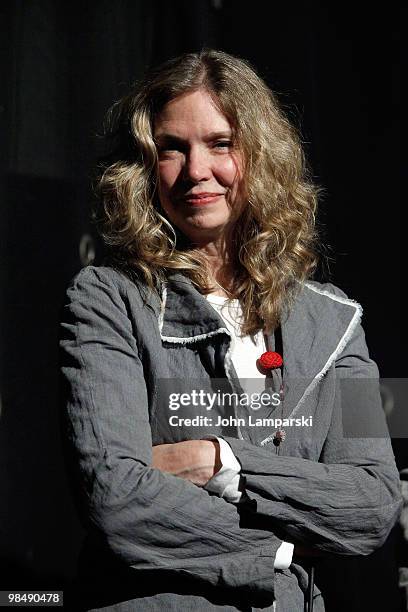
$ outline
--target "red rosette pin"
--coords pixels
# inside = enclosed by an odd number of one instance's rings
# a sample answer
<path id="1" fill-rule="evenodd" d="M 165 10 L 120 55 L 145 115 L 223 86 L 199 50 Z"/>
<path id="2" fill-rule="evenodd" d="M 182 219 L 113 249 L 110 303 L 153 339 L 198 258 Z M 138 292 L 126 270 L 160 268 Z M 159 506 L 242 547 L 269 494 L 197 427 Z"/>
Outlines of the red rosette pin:
<path id="1" fill-rule="evenodd" d="M 283 362 L 282 356 L 278 353 L 273 351 L 267 351 L 262 354 L 258 360 L 258 364 L 262 369 L 267 371 L 272 370 L 278 368 L 282 366 Z"/>

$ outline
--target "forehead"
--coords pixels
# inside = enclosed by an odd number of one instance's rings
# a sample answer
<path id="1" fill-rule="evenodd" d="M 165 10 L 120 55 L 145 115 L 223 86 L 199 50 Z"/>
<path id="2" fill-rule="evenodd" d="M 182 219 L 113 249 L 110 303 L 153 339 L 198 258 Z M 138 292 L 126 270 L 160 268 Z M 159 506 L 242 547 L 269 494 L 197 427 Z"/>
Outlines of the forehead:
<path id="1" fill-rule="evenodd" d="M 210 132 L 231 132 L 231 127 L 228 120 L 217 107 L 209 94 L 203 90 L 199 90 L 181 95 L 168 103 L 157 117 L 154 124 L 154 132 L 155 136 L 168 133 L 181 137 L 192 135 L 200 136 Z"/>

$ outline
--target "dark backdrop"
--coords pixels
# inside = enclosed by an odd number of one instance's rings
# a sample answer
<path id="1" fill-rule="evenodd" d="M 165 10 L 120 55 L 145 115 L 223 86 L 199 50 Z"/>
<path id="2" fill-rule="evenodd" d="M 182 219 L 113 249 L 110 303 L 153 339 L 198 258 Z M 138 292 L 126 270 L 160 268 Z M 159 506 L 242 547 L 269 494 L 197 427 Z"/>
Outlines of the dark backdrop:
<path id="1" fill-rule="evenodd" d="M 291 118 L 301 130 L 307 155 L 317 182 L 325 188 L 318 219 L 327 246 L 328 263 L 320 268 L 319 277 L 336 283 L 365 307 L 364 324 L 372 354 L 385 377 L 405 376 L 402 337 L 406 308 L 403 302 L 405 245 L 402 168 L 404 156 L 401 118 L 403 71 L 401 60 L 401 16 L 395 4 L 361 7 L 357 4 L 306 2 L 299 5 L 261 1 L 207 0 L 140 1 L 108 0 L 81 2 L 15 0 L 1 5 L 2 29 L 0 62 L 1 180 L 1 303 L 0 540 L 0 588 L 62 588 L 73 576 L 81 535 L 64 473 L 58 428 L 57 349 L 58 315 L 65 285 L 81 266 L 100 259 L 101 249 L 89 218 L 91 195 L 90 176 L 100 145 L 97 137 L 105 112 L 149 66 L 180 53 L 205 46 L 216 47 L 250 60 L 277 94 Z M 372 557 L 329 566 L 338 578 L 337 601 L 359 611 L 370 598 L 374 609 L 397 609 L 395 553 L 392 540 Z M 405 441 L 395 442 L 400 468 L 408 465 Z"/>

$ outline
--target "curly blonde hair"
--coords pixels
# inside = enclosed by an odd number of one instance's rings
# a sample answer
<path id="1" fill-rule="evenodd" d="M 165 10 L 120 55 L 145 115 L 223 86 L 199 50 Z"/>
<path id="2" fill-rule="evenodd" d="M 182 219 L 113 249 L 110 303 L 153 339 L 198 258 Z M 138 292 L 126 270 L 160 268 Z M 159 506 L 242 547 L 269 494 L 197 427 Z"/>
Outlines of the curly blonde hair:
<path id="1" fill-rule="evenodd" d="M 210 291 L 205 257 L 174 229 L 164 215 L 157 195 L 158 157 L 153 135 L 154 121 L 168 102 L 187 92 L 204 89 L 231 124 L 234 146 L 243 153 L 244 165 L 242 182 L 248 201 L 234 227 L 235 273 L 233 297 L 239 299 L 243 313 L 242 334 L 253 334 L 261 329 L 272 330 L 279 324 L 282 313 L 292 300 L 300 284 L 310 276 L 317 264 L 315 218 L 318 189 L 309 179 L 299 136 L 280 108 L 272 92 L 246 61 L 216 50 L 204 50 L 172 59 L 150 73 L 144 82 L 112 107 L 108 113 L 106 133 L 111 141 L 110 152 L 101 166 L 97 187 L 100 205 L 97 221 L 100 233 L 110 249 L 112 262 L 126 271 L 136 272 L 150 288 L 156 289 L 171 271 L 178 270 L 190 278 L 196 287 L 204 294 Z"/>

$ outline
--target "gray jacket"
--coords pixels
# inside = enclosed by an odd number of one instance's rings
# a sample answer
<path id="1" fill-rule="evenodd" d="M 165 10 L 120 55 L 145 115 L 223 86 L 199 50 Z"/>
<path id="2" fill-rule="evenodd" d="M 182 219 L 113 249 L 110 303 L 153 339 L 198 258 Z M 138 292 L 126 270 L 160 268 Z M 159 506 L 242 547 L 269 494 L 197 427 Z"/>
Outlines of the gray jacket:
<path id="1" fill-rule="evenodd" d="M 282 324 L 285 387 L 284 416 L 313 418 L 313 427 L 285 427 L 287 436 L 277 456 L 272 439 L 273 429 L 266 427 L 169 426 L 168 409 L 163 398 L 163 381 L 171 378 L 171 385 L 197 379 L 210 388 L 214 378 L 224 380 L 231 390 L 241 388 L 230 358 L 230 337 L 220 316 L 181 273 L 170 276 L 161 301 L 141 284 L 108 267 L 86 267 L 76 277 L 67 292 L 62 324 L 62 370 L 65 383 L 65 430 L 82 512 L 89 533 L 82 559 L 82 573 L 89 597 L 83 608 L 122 610 L 225 610 L 271 609 L 275 599 L 278 612 L 302 612 L 307 578 L 302 559 L 295 558 L 288 570 L 273 570 L 275 554 L 282 540 L 299 542 L 326 555 L 367 555 L 383 543 L 401 511 L 399 480 L 389 439 L 363 430 L 366 424 L 384 425 L 375 363 L 369 358 L 360 322 L 361 307 L 333 286 L 306 282 Z M 186 481 L 151 468 L 152 445 L 215 434 L 224 436 L 241 464 L 248 499 L 237 506 Z M 317 584 L 315 588 L 315 612 L 325 609 Z M 268 339 L 270 350 L 276 346 L 273 334 Z"/>

